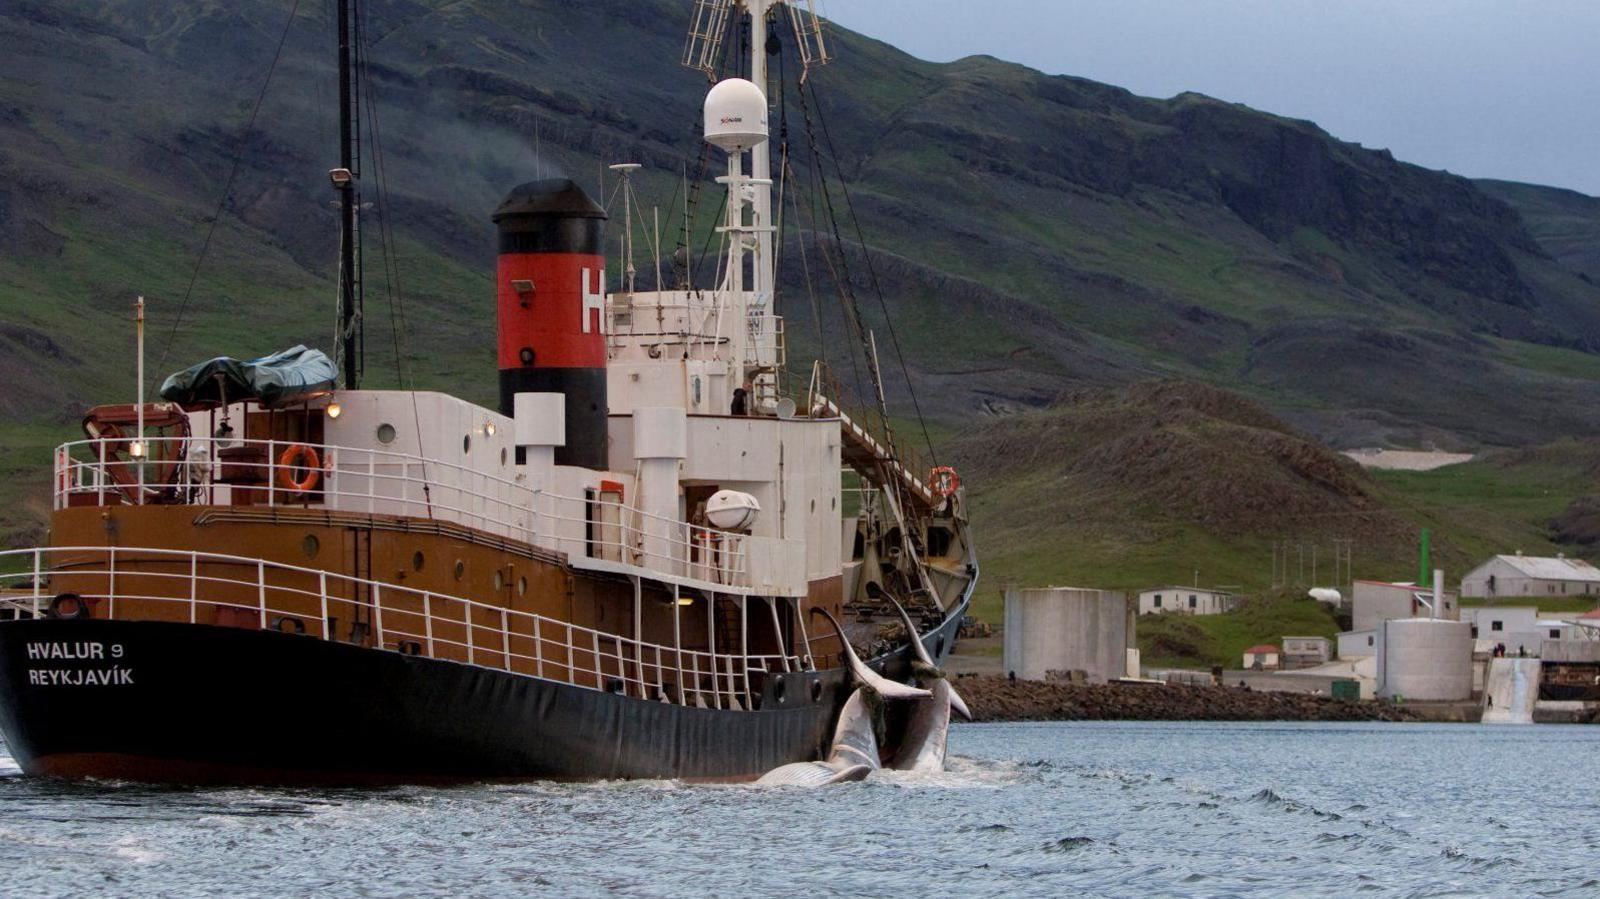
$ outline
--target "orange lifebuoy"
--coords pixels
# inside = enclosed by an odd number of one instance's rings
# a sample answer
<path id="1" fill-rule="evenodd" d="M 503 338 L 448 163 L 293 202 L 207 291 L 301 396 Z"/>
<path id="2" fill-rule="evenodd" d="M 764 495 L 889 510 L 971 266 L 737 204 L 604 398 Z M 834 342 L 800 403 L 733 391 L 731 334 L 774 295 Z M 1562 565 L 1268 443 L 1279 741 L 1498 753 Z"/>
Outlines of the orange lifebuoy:
<path id="1" fill-rule="evenodd" d="M 954 468 L 947 466 L 939 466 L 930 470 L 928 479 L 929 489 L 942 498 L 948 498 L 956 493 L 960 487 L 960 478 Z"/>
<path id="2" fill-rule="evenodd" d="M 303 444 L 292 444 L 278 458 L 278 484 L 285 489 L 302 493 L 309 492 L 315 488 L 320 480 L 321 462 L 319 455 L 313 447 Z M 303 467 L 306 473 L 297 479 L 292 471 L 298 467 Z"/>

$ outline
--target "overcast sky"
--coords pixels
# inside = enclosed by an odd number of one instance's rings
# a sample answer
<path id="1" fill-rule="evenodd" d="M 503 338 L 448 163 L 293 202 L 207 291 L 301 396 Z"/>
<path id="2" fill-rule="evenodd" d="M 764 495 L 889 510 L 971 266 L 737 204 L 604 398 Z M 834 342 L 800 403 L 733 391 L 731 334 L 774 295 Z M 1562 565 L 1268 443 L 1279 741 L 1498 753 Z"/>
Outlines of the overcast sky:
<path id="1" fill-rule="evenodd" d="M 1094 0 L 817 0 L 821 14 L 926 59 L 944 61 L 982 52 L 1050 72 L 1082 76 L 1160 98 L 1190 90 L 1285 115 L 1313 120 L 1339 138 L 1393 151 L 1401 159 L 1474 177 L 1491 177 L 1558 185 L 1600 196 L 1600 0 Z"/>

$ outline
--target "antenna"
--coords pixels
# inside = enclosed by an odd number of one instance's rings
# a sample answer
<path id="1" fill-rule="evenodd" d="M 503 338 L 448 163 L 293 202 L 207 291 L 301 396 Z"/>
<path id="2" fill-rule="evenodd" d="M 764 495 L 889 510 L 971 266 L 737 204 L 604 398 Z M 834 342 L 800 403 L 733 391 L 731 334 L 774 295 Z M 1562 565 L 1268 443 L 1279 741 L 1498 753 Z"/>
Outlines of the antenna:
<path id="1" fill-rule="evenodd" d="M 611 170 L 617 172 L 622 182 L 622 191 L 624 202 L 624 226 L 622 240 L 622 250 L 624 261 L 624 292 L 631 294 L 635 292 L 636 270 L 634 263 L 632 216 L 632 203 L 634 198 L 631 179 L 632 173 L 642 167 L 638 163 L 622 163 L 609 166 Z"/>

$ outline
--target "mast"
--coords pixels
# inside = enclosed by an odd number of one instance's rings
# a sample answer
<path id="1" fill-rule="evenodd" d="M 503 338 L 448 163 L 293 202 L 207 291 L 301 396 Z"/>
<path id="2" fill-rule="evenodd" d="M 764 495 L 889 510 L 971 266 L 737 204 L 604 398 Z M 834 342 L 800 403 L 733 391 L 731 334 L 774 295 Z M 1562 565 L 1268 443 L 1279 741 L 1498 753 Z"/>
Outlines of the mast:
<path id="1" fill-rule="evenodd" d="M 755 306 L 770 314 L 773 295 L 773 273 L 774 269 L 771 197 L 770 141 L 764 141 L 751 149 L 751 180 L 756 227 L 753 289 Z M 765 94 L 768 90 L 766 36 L 768 11 L 782 0 L 745 0 L 751 21 L 750 38 L 750 78 Z"/>
<path id="2" fill-rule="evenodd" d="M 329 174 L 340 197 L 339 313 L 337 335 L 345 389 L 359 388 L 363 369 L 362 294 L 358 241 L 360 137 L 357 110 L 359 91 L 358 77 L 353 61 L 356 33 L 359 26 L 357 0 L 338 0 L 337 21 L 339 95 L 340 165 Z"/>

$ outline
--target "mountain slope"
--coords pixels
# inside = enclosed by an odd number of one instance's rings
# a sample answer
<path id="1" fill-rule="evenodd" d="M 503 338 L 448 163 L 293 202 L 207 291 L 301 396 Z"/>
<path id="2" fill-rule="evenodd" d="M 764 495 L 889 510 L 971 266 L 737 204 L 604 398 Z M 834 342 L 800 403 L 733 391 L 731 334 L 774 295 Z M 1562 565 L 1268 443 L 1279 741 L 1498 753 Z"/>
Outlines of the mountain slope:
<path id="1" fill-rule="evenodd" d="M 809 111 L 835 146 L 902 340 L 935 414 L 954 421 L 973 409 L 1036 405 L 1075 385 L 1180 375 L 1238 388 L 1332 442 L 1517 443 L 1600 431 L 1600 391 L 1587 364 L 1600 343 L 1600 292 L 1550 256 L 1517 213 L 1471 182 L 1335 140 L 1314 126 L 1189 94 L 1163 101 L 980 57 L 937 66 L 841 31 L 836 64 L 819 73 L 824 106 L 804 110 L 792 89 L 782 99 L 792 136 Z M 0 62 L 0 240 L 8 390 L 0 412 L 18 420 L 71 419 L 66 409 L 125 379 L 126 329 L 115 324 L 135 292 L 153 296 L 157 335 L 172 322 L 288 8 L 282 1 L 147 3 L 101 0 L 64 9 L 29 0 L 0 11 L 0 32 L 17 52 Z M 674 209 L 679 172 L 699 161 L 695 125 L 703 84 L 676 65 L 687 8 L 683 2 L 390 2 L 371 4 L 367 29 L 410 337 L 429 346 L 415 361 L 420 381 L 486 398 L 490 381 L 489 209 L 511 183 L 560 169 L 597 182 L 601 164 L 629 158 L 646 164 L 645 201 Z M 321 12 L 296 19 L 173 349 L 156 355 L 168 369 L 199 354 L 261 352 L 294 339 L 325 343 L 334 224 L 322 175 L 332 157 L 330 32 Z M 389 317 L 375 289 L 368 333 L 376 382 L 395 379 Z M 817 328 L 801 302 L 790 304 L 798 357 L 815 348 Z M 1558 423 L 1529 406 L 1534 394 L 1565 408 Z M 790 297 L 803 294 L 798 265 L 784 267 Z M 837 315 L 822 315 L 824 340 L 839 345 Z M 804 140 L 795 137 L 797 169 L 809 167 Z M 234 327 L 238 309 L 249 309 L 249 333 Z"/>
<path id="2" fill-rule="evenodd" d="M 1600 278 L 1600 199 L 1566 189 L 1480 178 L 1476 183 L 1487 195 L 1501 200 L 1517 211 L 1545 252 L 1571 269 L 1591 278 Z"/>
<path id="3" fill-rule="evenodd" d="M 852 241 L 851 209 L 871 250 L 843 252 L 870 323 L 884 336 L 886 311 L 922 404 L 943 431 L 969 429 L 973 418 L 1049 406 L 1065 393 L 1174 377 L 1237 390 L 1309 437 L 1335 444 L 1518 445 L 1600 435 L 1600 290 L 1584 278 L 1587 231 L 1554 229 L 1544 189 L 1470 182 L 1335 139 L 1313 125 L 1190 94 L 1159 101 L 1078 78 L 1051 76 L 986 57 L 931 64 L 859 35 L 835 31 L 836 62 L 812 75 L 820 97 L 776 93 L 775 123 L 787 125 L 797 180 L 789 186 L 781 281 L 794 361 L 821 354 L 847 376 L 849 344 L 825 284 L 813 309 L 804 273 L 822 269 L 814 243 L 824 227 L 807 131 L 850 181 L 850 197 L 832 193 Z M 71 433 L 83 405 L 132 399 L 132 298 L 151 298 L 150 378 L 207 355 L 264 353 L 297 341 L 329 346 L 336 228 L 326 173 L 336 155 L 328 10 L 305 6 L 291 24 L 255 127 L 245 130 L 291 9 L 287 0 L 88 0 L 68 5 L 16 0 L 0 9 L 0 215 L 0 464 L 8 474 L 0 529 L 36 527 L 48 444 Z M 415 384 L 493 401 L 492 208 L 511 185 L 564 172 L 611 198 L 605 163 L 641 161 L 640 198 L 663 211 L 663 244 L 671 252 L 683 173 L 701 168 L 698 121 L 705 80 L 678 67 L 687 0 L 376 0 L 369 4 L 370 124 L 379 125 L 388 198 L 369 215 L 368 384 L 395 385 L 404 356 Z M 693 241 L 700 283 L 712 274 L 702 255 L 721 195 L 699 187 Z M 393 302 L 378 227 L 387 224 L 403 302 Z M 1227 553 L 1228 532 L 1200 520 L 1185 526 Z M 1138 479 L 1112 480 L 1096 489 L 1145 501 Z M 378 166 L 367 160 L 367 200 L 377 200 Z M 890 399 L 905 409 L 906 385 L 893 378 Z M 1000 490 L 1027 476 L 996 469 Z M 1251 436 L 1282 448 L 1271 427 Z M 1373 510 L 1386 534 L 1401 526 Z"/>

